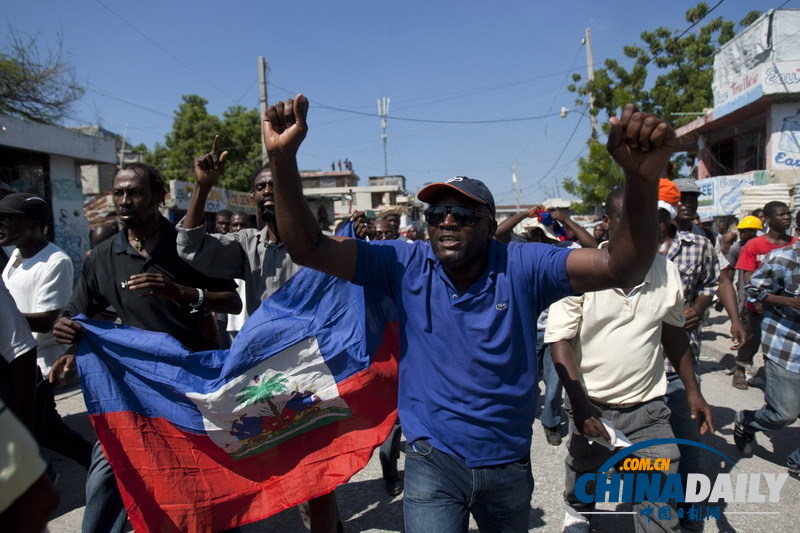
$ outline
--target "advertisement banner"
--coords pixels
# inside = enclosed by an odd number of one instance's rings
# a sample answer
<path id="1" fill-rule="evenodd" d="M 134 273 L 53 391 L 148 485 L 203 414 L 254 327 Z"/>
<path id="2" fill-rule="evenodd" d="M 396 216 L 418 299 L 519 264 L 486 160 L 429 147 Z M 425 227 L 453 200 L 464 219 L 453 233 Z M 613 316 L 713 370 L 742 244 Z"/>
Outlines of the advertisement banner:
<path id="1" fill-rule="evenodd" d="M 742 188 L 754 185 L 754 177 L 752 173 L 728 176 L 719 176 L 696 181 L 701 193 L 698 199 L 698 214 L 701 218 L 706 217 L 715 217 L 729 215 L 738 215 L 741 208 Z"/>

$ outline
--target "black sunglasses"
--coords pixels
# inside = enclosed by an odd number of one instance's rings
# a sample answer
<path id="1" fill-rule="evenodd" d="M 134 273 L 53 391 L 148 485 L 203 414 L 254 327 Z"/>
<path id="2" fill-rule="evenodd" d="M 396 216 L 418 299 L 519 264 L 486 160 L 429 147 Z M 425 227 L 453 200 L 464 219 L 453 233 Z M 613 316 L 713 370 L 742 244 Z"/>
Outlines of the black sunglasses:
<path id="1" fill-rule="evenodd" d="M 479 218 L 484 218 L 491 219 L 491 217 L 477 212 L 474 208 L 466 206 L 430 206 L 425 210 L 424 215 L 426 222 L 430 225 L 436 226 L 442 223 L 448 214 L 451 215 L 459 226 L 468 227 L 474 226 Z"/>

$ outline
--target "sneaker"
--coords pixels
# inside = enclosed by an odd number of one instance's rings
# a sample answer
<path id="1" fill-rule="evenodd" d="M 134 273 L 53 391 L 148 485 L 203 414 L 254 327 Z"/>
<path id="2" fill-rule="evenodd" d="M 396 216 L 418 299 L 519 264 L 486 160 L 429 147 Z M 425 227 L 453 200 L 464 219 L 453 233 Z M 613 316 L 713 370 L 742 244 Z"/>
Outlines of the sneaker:
<path id="1" fill-rule="evenodd" d="M 543 426 L 547 442 L 553 446 L 559 446 L 562 442 L 562 437 L 558 431 L 558 427 L 549 427 Z"/>
<path id="2" fill-rule="evenodd" d="M 585 518 L 579 515 L 566 511 L 564 519 L 562 533 L 590 533 L 590 528 L 589 521 Z"/>
<path id="3" fill-rule="evenodd" d="M 800 480 L 800 468 L 795 468 L 789 467 L 787 471 L 788 471 L 789 476 L 795 479 Z"/>
<path id="4" fill-rule="evenodd" d="M 744 428 L 742 420 L 744 411 L 737 412 L 735 417 L 734 440 L 735 445 L 744 456 L 751 456 L 753 453 L 753 443 L 755 439 L 755 435 L 749 432 Z"/>
<path id="5" fill-rule="evenodd" d="M 733 373 L 732 384 L 733 387 L 742 390 L 747 390 L 748 388 L 747 377 L 745 371 L 741 367 L 737 367 Z"/>

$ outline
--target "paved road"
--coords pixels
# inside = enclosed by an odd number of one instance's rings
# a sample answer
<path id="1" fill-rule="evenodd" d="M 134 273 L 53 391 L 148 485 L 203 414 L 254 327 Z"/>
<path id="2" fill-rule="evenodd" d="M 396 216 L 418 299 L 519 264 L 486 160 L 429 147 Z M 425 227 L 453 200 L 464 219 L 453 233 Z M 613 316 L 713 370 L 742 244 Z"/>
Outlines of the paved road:
<path id="1" fill-rule="evenodd" d="M 730 342 L 723 316 L 713 311 L 704 332 L 703 356 L 699 367 L 705 396 L 713 408 L 717 434 L 703 437 L 702 441 L 731 459 L 735 464 L 721 463 L 717 454 L 703 452 L 703 469 L 705 473 L 786 473 L 785 458 L 800 442 L 800 422 L 774 434 L 758 434 L 754 457 L 743 459 L 733 444 L 733 421 L 736 410 L 759 408 L 763 402 L 763 392 L 757 389 L 741 391 L 732 388 L 726 370 L 732 367 L 734 358 L 729 349 Z M 337 496 L 346 532 L 398 532 L 403 530 L 402 511 L 402 497 L 391 498 L 384 493 L 379 462 L 376 455 L 366 468 L 354 477 L 351 482 L 337 489 Z M 562 498 L 565 446 L 554 447 L 547 444 L 538 421 L 534 425 L 532 452 L 535 487 L 529 526 L 531 531 L 560 532 L 563 518 Z M 724 506 L 722 519 L 707 522 L 706 531 L 741 532 L 779 532 L 798 531 L 796 512 L 800 506 L 800 481 L 790 478 L 782 488 L 779 503 L 732 503 Z M 51 533 L 79 532 L 85 502 L 83 492 L 85 472 L 76 464 L 57 456 L 52 456 L 59 474 L 57 486 L 61 495 L 61 503 L 49 526 Z M 67 423 L 88 437 L 92 435 L 80 389 L 74 388 L 57 394 L 58 406 Z M 247 533 L 264 532 L 304 532 L 297 510 L 291 509 L 261 522 L 241 528 Z M 634 531 L 630 515 L 608 515 L 595 518 L 593 524 L 596 531 L 607 532 Z M 605 503 L 598 507 L 604 511 L 627 510 L 624 504 Z"/>

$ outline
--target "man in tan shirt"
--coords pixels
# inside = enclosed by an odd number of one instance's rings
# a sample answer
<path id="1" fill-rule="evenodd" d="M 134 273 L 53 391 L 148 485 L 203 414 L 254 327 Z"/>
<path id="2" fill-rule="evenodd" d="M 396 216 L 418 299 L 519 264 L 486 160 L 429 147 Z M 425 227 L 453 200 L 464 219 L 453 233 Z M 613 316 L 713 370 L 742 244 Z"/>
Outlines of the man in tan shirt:
<path id="1" fill-rule="evenodd" d="M 594 504 L 581 502 L 576 496 L 575 483 L 582 474 L 595 472 L 615 452 L 597 444 L 590 444 L 589 438 L 603 437 L 608 443 L 613 440 L 599 418 L 608 419 L 634 443 L 653 439 L 674 437 L 669 421 L 670 411 L 663 400 L 667 384 L 663 366 L 665 353 L 675 367 L 685 385 L 693 418 L 704 421 L 701 433 L 713 428 L 710 408 L 703 398 L 695 376 L 687 337 L 683 329 L 684 322 L 682 285 L 677 267 L 662 256 L 657 256 L 643 283 L 635 287 L 617 288 L 562 299 L 551 306 L 544 340 L 551 343 L 552 357 L 570 402 L 571 428 L 566 463 L 565 499 L 569 509 L 565 518 L 565 531 L 589 531 L 589 520 L 580 512 L 592 512 Z M 636 451 L 638 457 L 670 458 L 670 467 L 662 474 L 677 473 L 679 452 L 676 444 L 661 444 Z M 637 514 L 638 531 L 680 531 L 677 515 L 671 512 L 669 520 Z M 614 225 L 622 211 L 622 189 L 616 189 L 607 197 L 605 222 L 612 240 Z M 634 511 L 646 507 L 648 502 L 634 503 Z M 586 491 L 593 493 L 593 486 Z"/>

